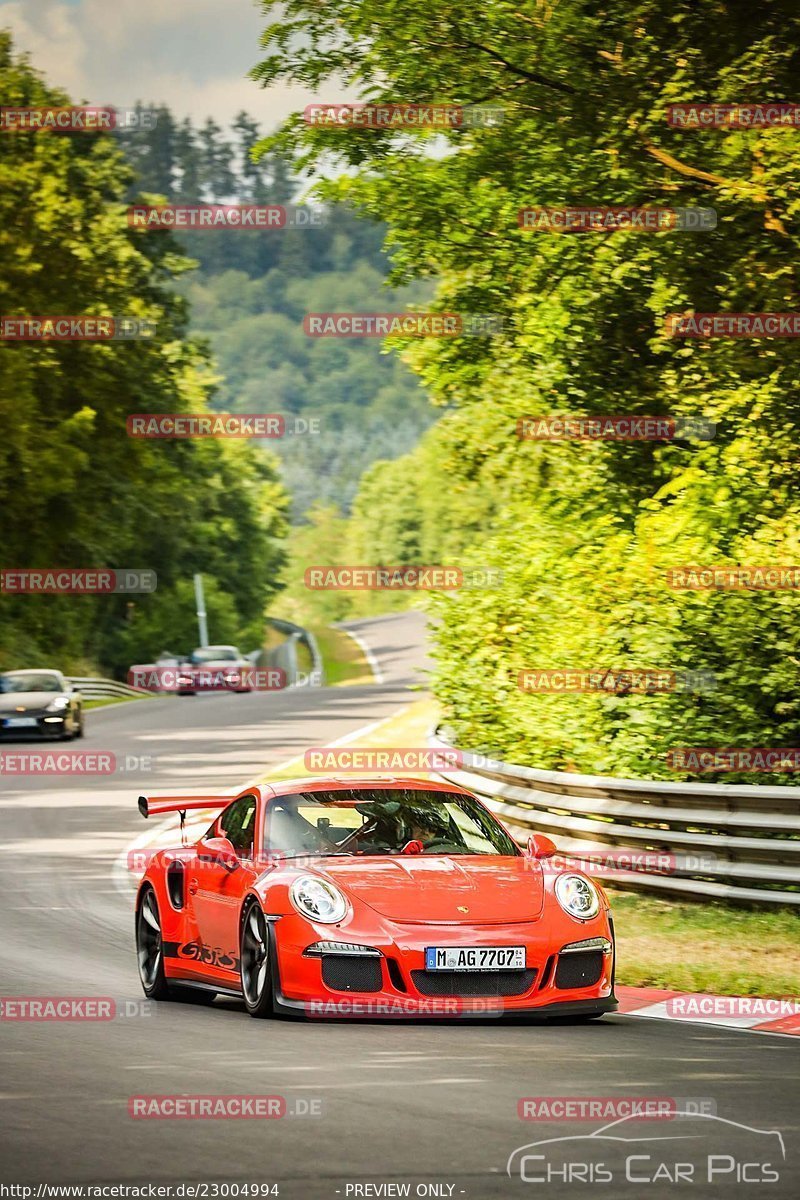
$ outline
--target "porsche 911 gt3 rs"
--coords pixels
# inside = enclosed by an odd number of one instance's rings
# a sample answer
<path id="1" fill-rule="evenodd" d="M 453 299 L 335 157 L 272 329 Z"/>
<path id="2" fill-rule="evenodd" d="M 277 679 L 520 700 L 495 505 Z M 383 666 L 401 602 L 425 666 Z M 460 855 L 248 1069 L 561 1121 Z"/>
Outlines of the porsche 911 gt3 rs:
<path id="1" fill-rule="evenodd" d="M 391 778 L 353 781 L 335 777 L 250 787 L 235 797 L 139 797 L 143 816 L 186 811 L 221 809 L 202 837 L 153 853 L 137 891 L 135 926 L 139 973 L 146 996 L 167 1001 L 186 989 L 241 996 L 250 1015 L 469 1015 L 515 1013 L 588 1019 L 614 1010 L 614 932 L 607 899 L 600 885 L 579 871 L 556 865 L 554 844 L 536 834 L 523 852 L 495 816 L 473 794 L 444 782 Z"/>

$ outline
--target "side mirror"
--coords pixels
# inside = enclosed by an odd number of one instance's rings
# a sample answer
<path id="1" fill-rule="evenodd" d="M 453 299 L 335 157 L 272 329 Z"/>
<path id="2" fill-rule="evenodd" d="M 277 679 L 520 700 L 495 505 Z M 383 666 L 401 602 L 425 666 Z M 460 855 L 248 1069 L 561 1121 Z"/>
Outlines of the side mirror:
<path id="1" fill-rule="evenodd" d="M 544 859 L 554 856 L 557 852 L 556 844 L 547 836 L 541 833 L 537 833 L 529 836 L 526 849 L 526 855 L 531 858 L 536 859 Z"/>
<path id="2" fill-rule="evenodd" d="M 232 874 L 239 866 L 239 859 L 233 846 L 228 838 L 220 836 L 201 840 L 198 845 L 198 857 L 200 861 L 216 863 Z"/>

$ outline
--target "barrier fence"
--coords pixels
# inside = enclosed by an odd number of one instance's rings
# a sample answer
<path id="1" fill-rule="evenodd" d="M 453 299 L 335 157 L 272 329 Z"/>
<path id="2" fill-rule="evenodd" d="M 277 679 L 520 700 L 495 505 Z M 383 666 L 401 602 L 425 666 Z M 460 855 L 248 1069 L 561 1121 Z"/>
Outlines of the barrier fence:
<path id="1" fill-rule="evenodd" d="M 462 750 L 452 757 L 460 765 L 439 771 L 444 778 L 477 794 L 521 841 L 537 830 L 552 838 L 563 856 L 578 859 L 623 851 L 633 861 L 655 862 L 659 854 L 670 860 L 667 869 L 629 869 L 613 879 L 614 886 L 698 899 L 713 899 L 750 904 L 800 905 L 800 790 L 792 786 L 665 782 L 573 774 L 523 767 Z M 439 728 L 430 735 L 430 745 L 440 750 L 455 750 Z"/>
<path id="2" fill-rule="evenodd" d="M 153 694 L 145 689 L 133 687 L 121 682 L 100 677 L 67 677 L 69 682 L 88 700 L 111 698 L 132 698 Z"/>

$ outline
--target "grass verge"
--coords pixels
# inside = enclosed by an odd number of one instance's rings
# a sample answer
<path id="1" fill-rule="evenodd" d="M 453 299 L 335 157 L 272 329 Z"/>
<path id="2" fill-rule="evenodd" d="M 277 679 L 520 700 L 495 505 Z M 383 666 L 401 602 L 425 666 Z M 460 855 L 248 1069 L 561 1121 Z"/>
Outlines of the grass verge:
<path id="1" fill-rule="evenodd" d="M 324 666 L 326 684 L 330 686 L 343 685 L 357 685 L 373 683 L 374 677 L 368 662 L 361 648 L 355 640 L 344 630 L 324 626 L 311 628 L 317 640 Z"/>
<path id="2" fill-rule="evenodd" d="M 370 747 L 407 747 L 425 748 L 428 733 L 435 723 L 437 709 L 433 700 L 425 699 L 414 702 L 395 715 L 380 722 L 372 728 L 367 726 L 364 733 L 347 742 L 347 746 Z M 303 777 L 309 774 L 302 756 L 279 765 L 259 778 L 259 782 L 272 782 Z M 358 780 L 359 775 L 353 772 L 354 783 Z M 417 772 L 419 776 L 425 773 Z"/>
<path id="3" fill-rule="evenodd" d="M 757 995 L 783 998 L 800 996 L 800 957 L 797 952 L 800 915 L 790 910 L 747 910 L 716 903 L 689 903 L 656 898 L 607 888 L 613 909 L 617 942 L 617 982 L 624 985 L 661 987 L 678 990 L 733 995 Z"/>
<path id="4" fill-rule="evenodd" d="M 148 700 L 154 698 L 151 694 L 129 696 L 108 697 L 86 700 L 83 701 L 84 710 L 95 709 L 121 703 L 125 703 L 136 700 Z"/>

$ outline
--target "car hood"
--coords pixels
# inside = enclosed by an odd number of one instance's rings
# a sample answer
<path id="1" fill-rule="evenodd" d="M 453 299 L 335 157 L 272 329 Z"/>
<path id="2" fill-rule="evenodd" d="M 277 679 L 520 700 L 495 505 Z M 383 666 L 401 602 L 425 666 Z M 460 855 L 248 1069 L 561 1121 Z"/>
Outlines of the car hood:
<path id="1" fill-rule="evenodd" d="M 18 707 L 27 710 L 40 710 L 48 706 L 54 699 L 65 693 L 51 692 L 30 692 L 26 693 L 0 693 L 0 712 L 7 713 L 14 713 Z"/>
<path id="2" fill-rule="evenodd" d="M 404 855 L 390 858 L 327 860 L 316 869 L 347 893 L 369 905 L 383 916 L 400 922 L 431 923 L 501 924 L 535 920 L 542 914 L 544 886 L 541 868 L 529 858 L 489 856 Z"/>

